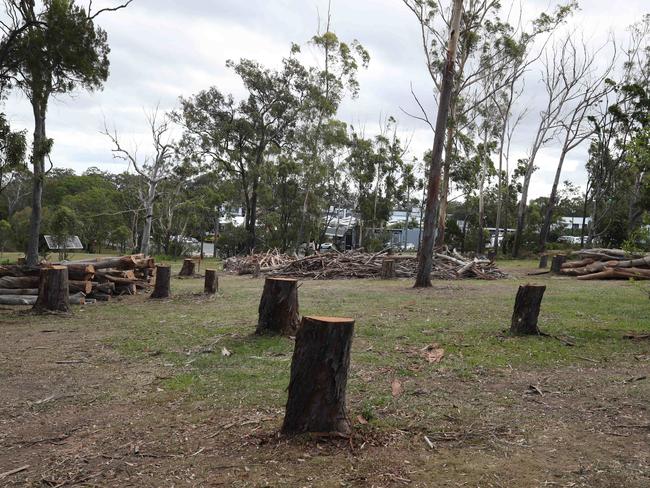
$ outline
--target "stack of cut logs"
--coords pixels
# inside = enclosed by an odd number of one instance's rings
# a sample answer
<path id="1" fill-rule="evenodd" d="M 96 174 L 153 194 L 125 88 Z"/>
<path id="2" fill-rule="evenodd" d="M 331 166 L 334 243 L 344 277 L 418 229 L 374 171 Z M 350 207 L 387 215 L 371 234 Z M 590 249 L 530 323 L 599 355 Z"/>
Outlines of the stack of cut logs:
<path id="1" fill-rule="evenodd" d="M 237 275 L 259 273 L 275 276 L 298 278 L 327 279 L 376 278 L 382 277 L 382 266 L 385 260 L 393 261 L 391 275 L 400 278 L 412 278 L 416 275 L 418 261 L 416 256 L 408 255 L 393 255 L 387 256 L 384 252 L 373 254 L 355 251 L 345 252 L 330 252 L 299 258 L 281 254 L 276 251 L 241 257 L 229 258 L 224 264 L 224 269 Z M 447 254 L 435 253 L 432 268 L 432 279 L 443 279 L 475 278 L 488 280 L 507 277 L 491 261 L 465 258 L 457 254 Z"/>
<path id="2" fill-rule="evenodd" d="M 128 295 L 136 295 L 137 290 L 149 287 L 155 265 L 153 258 L 148 258 L 143 255 L 126 256 L 94 259 L 57 263 L 68 268 L 69 291 L 71 303 L 76 304 L 92 303 L 96 301 L 109 301 L 113 296 Z M 41 268 L 49 267 L 50 263 L 44 263 L 37 267 L 30 267 L 18 265 L 8 265 L 0 266 L 0 305 L 33 305 L 37 300 Z"/>
<path id="3" fill-rule="evenodd" d="M 561 266 L 561 275 L 576 276 L 580 280 L 621 279 L 627 279 L 650 280 L 650 255 L 632 254 L 616 249 L 589 249 L 576 252 L 580 259 L 566 262 Z"/>

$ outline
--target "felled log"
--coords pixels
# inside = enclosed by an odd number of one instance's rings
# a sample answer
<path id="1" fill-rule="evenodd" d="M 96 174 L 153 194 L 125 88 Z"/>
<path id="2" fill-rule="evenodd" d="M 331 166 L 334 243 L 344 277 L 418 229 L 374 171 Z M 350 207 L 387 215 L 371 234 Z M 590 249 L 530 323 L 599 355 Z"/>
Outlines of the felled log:
<path id="1" fill-rule="evenodd" d="M 114 294 L 119 295 L 135 295 L 137 291 L 137 289 L 136 284 L 130 284 L 126 285 L 121 285 L 116 287 L 114 291 Z"/>
<path id="2" fill-rule="evenodd" d="M 93 288 L 92 282 L 88 281 L 84 281 L 68 280 L 69 288 L 69 292 L 72 294 L 80 292 L 86 294 L 90 294 Z"/>
<path id="3" fill-rule="evenodd" d="M 38 288 L 18 289 L 12 289 L 2 288 L 0 291 L 0 295 L 6 296 L 7 295 L 13 295 L 17 296 L 22 295 L 30 295 L 34 296 L 38 295 Z"/>
<path id="4" fill-rule="evenodd" d="M 184 277 L 190 277 L 194 276 L 195 272 L 196 262 L 192 259 L 184 259 L 182 267 L 179 273 L 179 276 Z"/>
<path id="5" fill-rule="evenodd" d="M 38 313 L 53 312 L 51 311 L 62 312 L 70 312 L 70 304 L 68 276 L 68 267 L 55 265 L 41 270 L 38 299 L 34 305 L 33 310 Z"/>
<path id="6" fill-rule="evenodd" d="M 25 305 L 34 305 L 37 299 L 37 295 L 0 295 L 0 305 L 16 306 Z"/>
<path id="7" fill-rule="evenodd" d="M 216 270 L 206 269 L 205 272 L 204 289 L 204 293 L 209 294 L 216 294 L 218 291 L 218 276 Z"/>
<path id="8" fill-rule="evenodd" d="M 144 255 L 141 254 L 137 255 L 92 259 L 72 262 L 72 264 L 92 264 L 96 270 L 112 268 L 120 270 L 125 270 L 134 269 L 137 267 L 136 260 L 144 259 Z"/>
<path id="9" fill-rule="evenodd" d="M 83 281 L 90 281 L 94 277 L 96 270 L 93 264 L 77 263 L 64 263 L 63 265 L 68 268 L 68 276 L 70 280 Z"/>
<path id="10" fill-rule="evenodd" d="M 346 390 L 352 340 L 354 329 L 354 320 L 349 318 L 317 317 L 303 317 L 301 326 L 298 330 L 292 359 L 290 380 L 285 415 L 281 433 L 289 436 L 306 432 L 348 435 L 351 429 L 346 410 Z"/>
<path id="11" fill-rule="evenodd" d="M 39 276 L 5 276 L 0 278 L 0 288 L 22 289 L 31 288 L 35 288 L 39 286 Z"/>
<path id="12" fill-rule="evenodd" d="M 266 277 L 265 283 L 258 310 L 259 316 L 256 334 L 279 334 L 287 336 L 295 335 L 299 322 L 298 283 L 296 279 L 284 278 L 274 278 Z"/>
<path id="13" fill-rule="evenodd" d="M 170 297 L 171 266 L 167 266 L 157 265 L 156 268 L 156 272 L 154 289 L 149 298 L 156 299 L 162 299 Z"/>
<path id="14" fill-rule="evenodd" d="M 109 294 L 104 293 L 100 292 L 96 292 L 92 293 L 91 298 L 93 298 L 98 301 L 107 302 L 111 300 L 111 295 Z"/>
<path id="15" fill-rule="evenodd" d="M 513 315 L 512 316 L 510 332 L 514 335 L 539 335 L 538 320 L 541 304 L 546 287 L 547 286 L 527 285 L 519 287 L 516 297 Z"/>
<path id="16" fill-rule="evenodd" d="M 30 276 L 34 276 L 38 277 L 40 274 L 40 267 L 29 267 L 21 265 L 0 265 L 0 277 L 10 276 L 13 277 Z"/>
<path id="17" fill-rule="evenodd" d="M 111 282 L 100 283 L 98 282 L 91 282 L 92 288 L 91 292 L 93 293 L 98 292 L 110 294 L 114 293 L 116 289 L 115 283 Z"/>
<path id="18" fill-rule="evenodd" d="M 155 269 L 155 262 L 154 258 L 134 258 L 135 266 L 136 264 L 136 269 Z"/>

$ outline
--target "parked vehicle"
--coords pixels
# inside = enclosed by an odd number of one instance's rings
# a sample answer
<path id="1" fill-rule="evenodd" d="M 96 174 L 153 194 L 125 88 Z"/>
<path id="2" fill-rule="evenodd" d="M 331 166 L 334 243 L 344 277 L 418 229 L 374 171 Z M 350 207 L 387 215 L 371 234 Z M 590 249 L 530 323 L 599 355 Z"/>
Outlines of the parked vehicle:
<path id="1" fill-rule="evenodd" d="M 326 252 L 330 252 L 335 251 L 337 250 L 334 244 L 325 242 L 325 243 L 320 244 L 319 250 L 321 253 Z"/>

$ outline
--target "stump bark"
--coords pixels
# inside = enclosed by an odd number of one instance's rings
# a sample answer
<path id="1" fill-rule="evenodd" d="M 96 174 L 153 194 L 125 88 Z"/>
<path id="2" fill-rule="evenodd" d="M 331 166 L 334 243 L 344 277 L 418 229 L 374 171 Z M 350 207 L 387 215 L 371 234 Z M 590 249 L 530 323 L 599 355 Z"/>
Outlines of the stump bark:
<path id="1" fill-rule="evenodd" d="M 42 269 L 40 275 L 39 290 L 38 297 L 34 305 L 33 310 L 38 313 L 57 312 L 62 312 L 66 313 L 70 312 L 70 304 L 68 274 L 68 270 L 66 266 L 54 266 Z"/>
<path id="2" fill-rule="evenodd" d="M 204 289 L 204 293 L 209 294 L 216 294 L 218 291 L 218 278 L 216 270 L 206 269 L 205 274 Z"/>
<path id="3" fill-rule="evenodd" d="M 196 262 L 192 259 L 184 259 L 182 267 L 179 273 L 179 276 L 187 277 L 191 277 L 194 276 L 195 272 Z"/>
<path id="4" fill-rule="evenodd" d="M 554 274 L 560 274 L 562 265 L 566 262 L 568 256 L 564 255 L 557 255 L 553 257 L 551 267 L 551 272 Z"/>
<path id="5" fill-rule="evenodd" d="M 257 334 L 270 334 L 274 335 L 279 334 L 287 336 L 295 335 L 300 322 L 299 314 L 298 288 L 296 279 L 282 278 L 274 278 L 266 277 L 265 283 L 258 311 L 259 315 L 258 323 L 256 331 Z"/>
<path id="6" fill-rule="evenodd" d="M 381 276 L 382 279 L 391 279 L 395 278 L 395 261 L 391 259 L 386 259 L 382 261 Z"/>
<path id="7" fill-rule="evenodd" d="M 292 360 L 290 382 L 288 389 L 288 397 L 282 431 L 283 435 L 293 435 L 309 432 L 348 435 L 352 429 L 346 413 L 346 389 L 350 358 L 350 352 L 354 328 L 354 320 L 350 318 L 316 317 L 303 317 L 301 326 L 298 331 Z"/>
<path id="8" fill-rule="evenodd" d="M 514 335 L 539 335 L 538 320 L 541 304 L 546 286 L 532 285 L 525 285 L 519 287 L 516 297 L 510 332 Z"/>
<path id="9" fill-rule="evenodd" d="M 168 298 L 170 295 L 171 267 L 169 266 L 158 265 L 156 268 L 156 272 L 154 289 L 149 298 L 156 299 L 161 299 Z"/>
<path id="10" fill-rule="evenodd" d="M 541 269 L 546 269 L 548 266 L 548 255 L 545 254 L 540 256 L 539 267 Z"/>

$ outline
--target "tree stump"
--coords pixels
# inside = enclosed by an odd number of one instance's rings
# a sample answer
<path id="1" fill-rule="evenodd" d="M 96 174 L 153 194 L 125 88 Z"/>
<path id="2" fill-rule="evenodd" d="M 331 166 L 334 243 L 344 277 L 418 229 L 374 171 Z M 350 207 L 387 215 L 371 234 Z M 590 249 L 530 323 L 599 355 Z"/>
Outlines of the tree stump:
<path id="1" fill-rule="evenodd" d="M 551 272 L 554 274 L 560 274 L 562 265 L 566 262 L 568 256 L 564 255 L 557 255 L 553 257 L 551 267 Z"/>
<path id="2" fill-rule="evenodd" d="M 206 269 L 205 274 L 204 289 L 204 293 L 209 294 L 216 294 L 218 291 L 218 278 L 216 270 Z"/>
<path id="3" fill-rule="evenodd" d="M 539 269 L 546 269 L 548 266 L 548 255 L 544 254 L 540 256 L 539 267 Z"/>
<path id="4" fill-rule="evenodd" d="M 33 310 L 38 313 L 55 312 L 70 312 L 70 305 L 68 275 L 68 270 L 66 266 L 53 266 L 41 270 L 40 275 L 39 290 L 38 297 L 34 305 Z"/>
<path id="5" fill-rule="evenodd" d="M 382 279 L 391 279 L 395 278 L 395 261 L 392 259 L 386 259 L 382 261 L 381 276 Z"/>
<path id="6" fill-rule="evenodd" d="M 179 276 L 184 277 L 190 277 L 194 276 L 196 263 L 193 259 L 184 259 L 182 267 L 179 273 Z"/>
<path id="7" fill-rule="evenodd" d="M 162 299 L 170 297 L 171 266 L 156 265 L 156 271 L 154 289 L 149 298 L 156 299 Z"/>
<path id="8" fill-rule="evenodd" d="M 516 298 L 510 331 L 513 335 L 539 335 L 538 322 L 538 317 L 543 296 L 547 286 L 531 285 L 525 285 L 519 287 Z"/>
<path id="9" fill-rule="evenodd" d="M 298 288 L 296 279 L 266 277 L 265 283 L 259 307 L 259 316 L 256 334 L 279 334 L 287 336 L 295 335 L 300 322 L 299 315 Z"/>
<path id="10" fill-rule="evenodd" d="M 290 381 L 285 416 L 281 432 L 286 435 L 292 435 L 309 432 L 347 435 L 352 430 L 346 412 L 346 388 L 350 357 L 350 352 L 354 328 L 354 320 L 350 318 L 316 317 L 303 317 L 301 326 L 298 331 L 292 360 Z"/>

